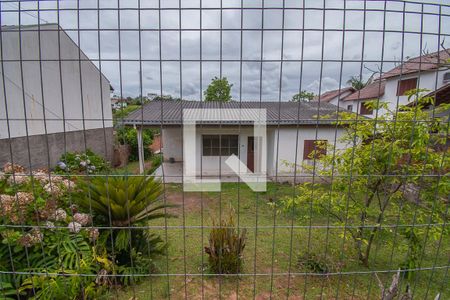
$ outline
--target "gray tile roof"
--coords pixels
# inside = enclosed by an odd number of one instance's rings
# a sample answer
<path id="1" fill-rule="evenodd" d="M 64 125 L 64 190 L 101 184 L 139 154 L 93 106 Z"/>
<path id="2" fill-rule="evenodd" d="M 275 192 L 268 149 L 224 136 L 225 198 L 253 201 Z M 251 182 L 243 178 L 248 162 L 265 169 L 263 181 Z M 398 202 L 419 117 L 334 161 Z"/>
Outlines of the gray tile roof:
<path id="1" fill-rule="evenodd" d="M 139 109 L 126 116 L 122 122 L 126 125 L 146 125 L 150 126 L 167 125 L 181 125 L 182 121 L 182 109 L 217 108 L 228 108 L 232 109 L 241 108 L 248 108 L 252 109 L 265 108 L 267 116 L 267 125 L 315 125 L 334 124 L 335 118 L 326 119 L 318 118 L 326 115 L 334 114 L 338 109 L 338 107 L 329 103 L 310 102 L 306 103 L 288 102 L 270 102 L 248 101 L 245 102 L 233 101 L 225 103 L 215 102 L 185 101 L 167 100 L 159 101 L 150 101 Z M 201 123 L 206 124 L 245 124 L 244 121 L 209 121 Z M 341 107 L 339 110 L 344 111 Z"/>

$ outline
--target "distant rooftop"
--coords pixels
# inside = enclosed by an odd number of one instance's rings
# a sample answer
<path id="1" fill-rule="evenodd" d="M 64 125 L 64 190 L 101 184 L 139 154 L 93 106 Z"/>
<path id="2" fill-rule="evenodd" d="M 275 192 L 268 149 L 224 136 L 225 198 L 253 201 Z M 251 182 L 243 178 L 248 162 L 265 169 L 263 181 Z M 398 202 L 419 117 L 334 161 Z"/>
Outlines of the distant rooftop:
<path id="1" fill-rule="evenodd" d="M 267 119 L 267 125 L 319 125 L 332 124 L 336 121 L 334 118 L 328 119 L 320 118 L 327 115 L 334 115 L 337 110 L 343 111 L 343 109 L 328 103 L 321 103 L 316 101 L 310 102 L 268 102 L 248 101 L 244 102 L 234 101 L 224 103 L 220 102 L 210 102 L 170 100 L 160 100 L 149 102 L 139 109 L 129 114 L 123 121 L 125 125 L 145 125 L 149 126 L 168 125 L 182 125 L 182 109 L 219 108 L 237 109 L 241 108 L 256 109 L 261 108 L 266 109 Z M 238 124 L 246 125 L 245 121 L 203 121 L 202 124 L 219 125 L 217 124 L 240 125 Z M 252 122 L 247 122 L 247 126 Z"/>
<path id="2" fill-rule="evenodd" d="M 385 79 L 402 75 L 405 75 L 418 72 L 419 71 L 430 71 L 436 69 L 441 66 L 446 60 L 450 59 L 450 48 L 436 52 L 423 55 L 410 59 L 398 66 L 385 73 L 384 72 L 380 79 Z"/>
<path id="3" fill-rule="evenodd" d="M 314 99 L 314 100 L 324 102 L 328 102 L 338 96 L 348 92 L 353 92 L 355 88 L 351 87 L 345 87 L 345 88 L 328 91 L 319 96 L 315 96 Z"/>
<path id="4" fill-rule="evenodd" d="M 372 99 L 376 99 L 384 95 L 385 89 L 385 82 L 384 80 L 382 81 L 376 81 L 368 85 L 362 89 L 356 91 L 343 99 L 344 101 L 363 100 Z"/>

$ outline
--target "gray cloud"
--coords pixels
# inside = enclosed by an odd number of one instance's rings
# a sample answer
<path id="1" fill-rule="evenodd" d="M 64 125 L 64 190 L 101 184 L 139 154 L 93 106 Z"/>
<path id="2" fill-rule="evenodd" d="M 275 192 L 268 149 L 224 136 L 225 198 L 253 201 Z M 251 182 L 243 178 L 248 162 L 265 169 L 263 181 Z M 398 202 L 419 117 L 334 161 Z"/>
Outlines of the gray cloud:
<path id="1" fill-rule="evenodd" d="M 181 1 L 181 6 L 190 10 L 174 10 L 160 10 L 161 22 L 158 10 L 144 10 L 158 7 L 159 0 L 140 0 L 141 11 L 136 10 L 139 1 L 120 1 L 120 13 L 116 1 L 100 1 L 100 8 L 104 10 L 97 11 L 97 0 L 79 1 L 80 8 L 94 9 L 79 11 L 80 24 L 78 25 L 77 1 L 63 1 L 59 4 L 61 9 L 59 17 L 61 26 L 78 44 L 78 28 L 82 28 L 79 44 L 84 52 L 100 66 L 118 93 L 122 92 L 124 96 L 134 96 L 140 93 L 161 93 L 189 99 L 198 99 L 214 76 L 226 76 L 233 85 L 232 93 L 234 99 L 255 100 L 287 100 L 301 88 L 317 93 L 343 86 L 350 76 L 355 75 L 367 78 L 372 74 L 368 69 L 375 70 L 381 67 L 386 70 L 402 59 L 419 55 L 423 50 L 436 51 L 443 40 L 449 48 L 450 32 L 450 17 L 442 16 L 440 25 L 438 15 L 423 15 L 423 23 L 420 16 L 412 12 L 420 12 L 421 6 L 408 3 L 403 23 L 403 4 L 399 2 L 387 2 L 387 8 L 398 12 L 387 12 L 383 23 L 383 11 L 366 11 L 364 24 L 364 12 L 347 10 L 344 23 L 344 10 L 323 10 L 323 1 L 306 2 L 315 10 L 301 10 L 301 1 L 285 0 L 286 7 L 292 8 L 284 11 L 284 25 L 280 1 L 264 0 L 265 10 L 261 11 L 261 1 L 244 2 L 245 9 L 226 9 L 222 11 L 222 34 L 220 34 L 220 0 L 202 2 L 202 6 L 216 9 L 199 11 L 200 1 Z M 18 20 L 17 3 L 2 3 L 1 15 L 2 25 L 18 25 Z M 56 1 L 44 1 L 39 4 L 41 9 L 51 9 L 40 13 L 42 22 L 57 22 Z M 34 24 L 38 21 L 36 10 L 21 15 L 21 24 Z M 347 9 L 363 9 L 364 2 L 360 1 L 345 2 Z M 326 7 L 343 9 L 343 1 L 326 0 Z M 163 8 L 178 8 L 179 0 L 163 0 Z M 240 7 L 241 0 L 222 1 L 223 7 Z M 383 9 L 384 2 L 366 2 L 368 9 Z M 37 9 L 37 0 L 19 4 L 24 9 Z M 424 5 L 424 11 L 437 13 L 436 6 Z M 450 9 L 442 7 L 442 14 L 450 14 Z M 160 71 L 159 53 L 164 60 Z M 180 67 L 180 43 L 183 62 Z M 200 17 L 204 31 L 200 32 Z M 164 31 L 158 33 L 159 23 Z M 435 35 L 441 30 L 440 40 Z M 183 29 L 180 40 L 179 27 Z M 141 49 L 139 49 L 139 35 L 141 39 Z M 303 22 L 307 30 L 302 30 Z M 370 30 L 362 33 L 363 28 Z M 286 61 L 281 64 L 281 57 Z"/>

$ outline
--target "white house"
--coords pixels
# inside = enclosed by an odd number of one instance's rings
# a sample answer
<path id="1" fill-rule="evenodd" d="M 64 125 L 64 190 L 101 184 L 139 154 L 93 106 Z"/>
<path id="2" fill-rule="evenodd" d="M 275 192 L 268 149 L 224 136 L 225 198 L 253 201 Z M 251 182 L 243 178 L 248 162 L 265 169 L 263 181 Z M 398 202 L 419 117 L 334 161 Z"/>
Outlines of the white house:
<path id="1" fill-rule="evenodd" d="M 29 167 L 52 167 L 65 151 L 83 151 L 88 148 L 108 158 L 112 158 L 113 130 L 109 81 L 79 48 L 73 40 L 57 24 L 47 24 L 39 26 L 1 26 L 0 105 L 0 164 L 10 161 Z"/>
<path id="2" fill-rule="evenodd" d="M 320 155 L 324 150 L 319 150 L 316 146 L 316 141 L 324 142 L 330 145 L 336 145 L 336 150 L 344 147 L 339 138 L 344 132 L 344 128 L 336 126 L 334 117 L 337 107 L 328 103 L 311 102 L 307 103 L 287 102 L 231 102 L 225 103 L 192 101 L 165 100 L 161 101 L 153 101 L 144 105 L 143 110 L 136 111 L 127 116 L 123 123 L 129 126 L 135 126 L 139 130 L 150 127 L 162 129 L 162 138 L 165 175 L 165 180 L 170 181 L 176 177 L 180 180 L 183 162 L 193 157 L 186 157 L 183 152 L 183 139 L 182 112 L 186 109 L 235 109 L 239 108 L 258 109 L 265 109 L 267 117 L 266 126 L 266 133 L 267 175 L 272 177 L 284 178 L 281 180 L 292 180 L 294 173 L 301 177 L 302 169 L 293 167 L 306 162 L 314 163 L 310 155 L 316 148 L 316 154 Z M 246 122 L 228 122 L 211 120 L 207 122 L 197 122 L 195 133 L 196 162 L 197 176 L 231 176 L 236 174 L 224 163 L 230 155 L 235 154 L 247 167 L 251 171 L 255 171 L 259 154 L 257 138 L 254 137 L 253 125 Z M 179 170 L 177 174 L 168 174 L 171 169 Z M 330 119 L 322 119 L 326 115 L 331 115 Z M 175 169 L 172 165 L 179 165 Z"/>
<path id="3" fill-rule="evenodd" d="M 377 99 L 388 104 L 389 109 L 394 110 L 399 106 L 408 104 L 408 96 L 404 94 L 409 90 L 418 88 L 427 89 L 431 92 L 445 88 L 450 82 L 450 73 L 448 60 L 450 57 L 450 49 L 423 55 L 407 60 L 407 61 L 384 73 L 376 80 L 362 89 L 343 97 L 339 97 L 339 101 L 334 100 L 329 102 L 356 113 L 370 117 L 375 117 L 375 113 L 365 107 L 364 103 L 367 101 Z M 319 97 L 328 100 L 327 92 Z M 379 116 L 384 111 L 378 111 Z"/>

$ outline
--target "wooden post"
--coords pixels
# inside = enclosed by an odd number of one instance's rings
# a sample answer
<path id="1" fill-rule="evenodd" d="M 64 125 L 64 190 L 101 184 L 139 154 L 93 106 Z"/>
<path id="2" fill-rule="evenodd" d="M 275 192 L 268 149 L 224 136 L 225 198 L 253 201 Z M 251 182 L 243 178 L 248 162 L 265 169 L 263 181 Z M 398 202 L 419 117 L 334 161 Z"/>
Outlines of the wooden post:
<path id="1" fill-rule="evenodd" d="M 145 161 L 144 154 L 144 149 L 142 131 L 142 127 L 138 127 L 137 130 L 137 136 L 138 148 L 139 166 L 140 174 L 143 174 L 144 172 L 144 159 Z"/>

